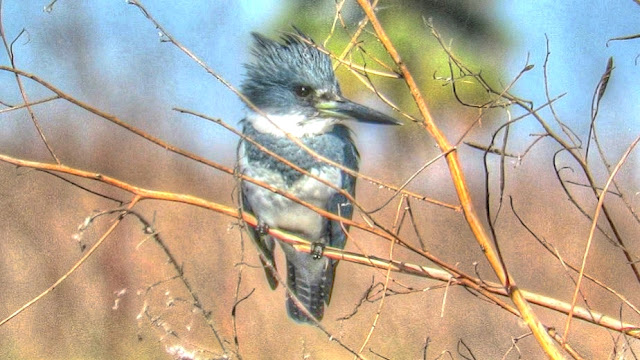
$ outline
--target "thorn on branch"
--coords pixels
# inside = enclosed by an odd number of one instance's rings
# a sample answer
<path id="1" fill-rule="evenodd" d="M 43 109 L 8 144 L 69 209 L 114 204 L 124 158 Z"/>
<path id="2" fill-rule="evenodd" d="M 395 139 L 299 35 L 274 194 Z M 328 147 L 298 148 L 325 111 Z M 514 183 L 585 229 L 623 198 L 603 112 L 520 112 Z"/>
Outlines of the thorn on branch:
<path id="1" fill-rule="evenodd" d="M 53 11 L 53 7 L 57 0 L 53 0 L 43 8 L 43 11 L 47 13 L 51 13 Z"/>
<path id="2" fill-rule="evenodd" d="M 636 39 L 640 38 L 640 34 L 633 34 L 635 35 L 624 36 L 612 38 L 608 40 L 607 39 L 606 46 L 608 47 L 610 42 L 615 41 L 620 41 Z"/>
<path id="3" fill-rule="evenodd" d="M 487 152 L 503 156 L 508 157 L 514 158 L 519 160 L 521 159 L 521 155 L 517 155 L 506 152 L 500 149 L 498 149 L 494 147 L 489 147 L 491 148 L 472 142 L 465 142 L 463 143 L 473 148 Z"/>

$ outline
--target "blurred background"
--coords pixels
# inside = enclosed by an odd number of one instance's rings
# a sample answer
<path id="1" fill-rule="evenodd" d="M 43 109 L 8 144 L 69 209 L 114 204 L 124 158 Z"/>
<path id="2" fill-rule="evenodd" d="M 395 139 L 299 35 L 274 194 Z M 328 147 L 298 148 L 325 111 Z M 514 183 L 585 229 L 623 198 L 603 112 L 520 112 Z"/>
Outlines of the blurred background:
<path id="1" fill-rule="evenodd" d="M 499 89 L 506 87 L 528 63 L 536 65 L 513 85 L 510 92 L 539 106 L 546 102 L 543 66 L 549 45 L 548 88 L 551 98 L 567 93 L 555 103 L 555 113 L 585 141 L 588 135 L 593 92 L 611 56 L 615 67 L 595 124 L 610 163 L 615 163 L 640 132 L 639 40 L 607 42 L 611 38 L 639 33 L 640 6 L 633 1 L 475 1 L 380 1 L 378 16 L 420 86 L 437 123 L 453 143 L 459 140 L 477 119 L 481 111 L 460 105 L 443 79 L 451 77 L 446 55 L 425 23 L 430 18 L 453 53 Z M 236 127 L 245 110 L 237 96 L 164 38 L 140 10 L 124 1 L 3 1 L 2 25 L 13 50 L 16 67 L 36 75 L 70 95 L 174 145 L 233 168 L 237 138 L 217 124 L 172 111 L 177 106 L 219 118 Z M 0 356 L 4 359 L 172 359 L 180 347 L 202 358 L 215 358 L 224 351 L 199 310 L 194 311 L 186 290 L 165 255 L 134 218 L 128 218 L 80 269 L 42 300 L 0 328 Z M 177 260 L 230 355 L 236 349 L 244 358 L 352 358 L 350 354 L 316 328 L 295 324 L 285 316 L 284 289 L 269 290 L 252 244 L 242 237 L 235 220 L 210 211 L 174 203 L 146 201 L 135 208 L 151 222 Z M 61 277 L 110 226 L 114 217 L 99 217 L 84 232 L 77 229 L 89 215 L 118 207 L 116 202 L 91 194 L 49 174 L 0 163 L 0 289 L 0 319 L 7 316 Z M 471 353 L 478 358 L 536 359 L 544 357 L 532 336 L 523 337 L 514 349 L 512 339 L 529 333 L 519 319 L 457 287 L 444 291 L 440 282 L 394 274 L 396 282 L 424 291 L 386 297 L 378 325 L 362 354 L 369 358 L 421 358 L 427 341 L 429 360 L 449 350 L 455 359 Z M 335 31 L 331 31 L 337 4 L 333 1 L 144 1 L 147 11 L 173 36 L 235 87 L 241 85 L 253 30 L 275 38 L 295 25 L 334 53 L 341 54 L 364 15 L 355 2 L 345 1 Z M 64 165 L 109 175 L 143 188 L 189 194 L 234 207 L 234 178 L 167 151 L 61 99 L 33 107 L 50 144 Z M 567 201 L 553 170 L 554 141 L 543 139 L 522 160 L 508 158 L 505 195 L 513 196 L 515 208 L 537 234 L 561 250 L 564 261 L 580 264 L 591 222 Z M 375 128 L 365 125 L 353 125 L 362 159 L 361 172 L 398 186 L 440 152 L 421 126 L 405 119 L 402 128 Z M 575 286 L 562 265 L 539 245 L 505 208 L 496 233 L 510 270 L 520 286 L 569 302 Z M 496 280 L 460 213 L 414 199 L 412 203 L 425 248 L 443 260 L 490 281 Z M 336 287 L 322 325 L 351 348 L 360 349 L 378 309 L 379 301 L 366 302 L 346 321 L 370 286 L 384 280 L 384 272 L 344 262 L 338 268 Z M 52 162 L 26 110 L 1 111 L 22 101 L 13 73 L 0 72 L 0 153 L 30 160 Z M 598 234 L 586 270 L 638 305 L 638 285 L 620 249 Z M 587 358 L 634 358 L 640 347 L 633 339 L 574 319 L 569 342 Z M 457 199 L 443 160 L 424 170 L 408 187 L 412 191 L 455 205 Z M 481 152 L 461 143 L 459 153 L 476 205 L 484 210 L 485 178 Z M 620 300 L 586 281 L 582 293 L 593 309 L 638 325 L 640 317 L 621 306 Z M 483 111 L 481 120 L 463 140 L 488 146 L 492 131 L 509 119 L 521 115 L 516 109 Z M 342 66 L 337 71 L 345 96 L 388 113 L 395 113 Z M 410 115 L 419 116 L 402 80 L 370 77 L 375 87 Z M 639 157 L 636 149 L 616 178 L 635 210 L 639 205 Z M 638 221 L 613 197 L 611 208 L 632 255 L 640 252 Z M 508 151 L 521 155 L 543 129 L 530 118 L 513 126 Z M 346 249 L 388 257 L 389 243 L 357 230 Z M 360 180 L 357 197 L 368 210 L 381 205 L 393 194 Z M 360 46 L 386 64 L 392 63 L 367 26 Z M 484 103 L 488 94 L 462 79 L 459 92 L 467 102 Z M 544 324 L 563 329 L 565 317 L 549 310 L 536 308 Z M 575 196 L 591 215 L 596 203 L 589 189 L 574 187 Z M 50 91 L 26 79 L 25 89 L 31 101 L 51 96 Z M 94 182 L 78 182 L 125 202 L 130 195 Z M 490 158 L 491 190 L 497 194 L 499 157 Z M 375 215 L 390 228 L 398 201 Z M 350 60 L 377 69 L 385 68 L 356 50 Z M 601 187 L 606 180 L 606 170 L 594 153 L 592 165 Z M 432 265 L 407 251 L 397 250 L 396 256 L 403 261 Z M 585 181 L 567 156 L 559 156 L 560 165 L 576 169 L 575 182 Z M 408 224 L 400 233 L 417 242 Z M 0 51 L 0 65 L 10 65 L 6 51 Z M 252 293 L 248 298 L 232 311 L 237 298 Z M 551 121 L 553 115 L 546 108 L 540 113 Z"/>

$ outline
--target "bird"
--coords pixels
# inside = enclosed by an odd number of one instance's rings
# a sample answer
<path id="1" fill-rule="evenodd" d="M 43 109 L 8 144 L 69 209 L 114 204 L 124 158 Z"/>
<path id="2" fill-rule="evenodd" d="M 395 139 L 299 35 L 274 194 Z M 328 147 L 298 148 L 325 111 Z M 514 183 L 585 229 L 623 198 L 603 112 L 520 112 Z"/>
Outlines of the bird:
<path id="1" fill-rule="evenodd" d="M 402 124 L 388 115 L 351 101 L 343 97 L 328 54 L 301 31 L 294 27 L 294 32 L 284 33 L 278 41 L 253 32 L 252 61 L 245 64 L 246 74 L 241 86 L 241 92 L 248 101 L 246 117 L 240 122 L 245 139 L 240 140 L 237 152 L 239 173 L 289 193 L 303 201 L 348 219 L 353 216 L 353 205 L 339 189 L 354 197 L 356 177 L 311 155 L 288 137 L 294 137 L 316 153 L 355 172 L 359 170 L 359 154 L 352 136 L 352 131 L 343 122 L 351 120 L 376 124 L 397 125 Z M 322 256 L 322 250 L 327 246 L 344 249 L 348 227 L 341 225 L 339 221 L 329 220 L 309 208 L 249 181 L 241 180 L 240 197 L 243 211 L 255 215 L 258 227 L 247 227 L 250 236 L 263 255 L 261 259 L 270 288 L 275 289 L 279 283 L 274 272 L 277 268 L 274 259 L 275 244 L 279 242 L 286 258 L 287 282 L 286 308 L 289 317 L 298 323 L 313 323 L 322 320 L 325 307 L 330 302 L 336 268 L 338 261 Z M 312 253 L 297 251 L 291 245 L 273 238 L 268 233 L 269 229 L 282 230 L 311 241 Z M 246 138 L 250 139 L 309 173 L 333 185 L 333 188 L 293 168 L 261 150 Z"/>

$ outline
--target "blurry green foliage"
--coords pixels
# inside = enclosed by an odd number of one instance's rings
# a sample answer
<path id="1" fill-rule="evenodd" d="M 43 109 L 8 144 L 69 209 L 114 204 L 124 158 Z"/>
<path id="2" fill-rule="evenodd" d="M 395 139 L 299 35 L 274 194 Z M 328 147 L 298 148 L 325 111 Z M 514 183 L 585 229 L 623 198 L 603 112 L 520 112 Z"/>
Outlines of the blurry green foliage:
<path id="1" fill-rule="evenodd" d="M 474 71 L 482 71 L 483 76 L 493 84 L 510 82 L 503 73 L 507 38 L 498 26 L 488 20 L 490 13 L 494 11 L 495 1 L 491 0 L 476 1 L 401 0 L 397 1 L 379 1 L 377 13 L 382 23 L 425 95 L 431 108 L 436 111 L 450 106 L 456 102 L 449 85 L 443 80 L 451 76 L 447 56 L 425 23 L 426 19 L 431 19 L 445 41 L 452 47 L 453 53 Z M 339 2 L 327 1 L 290 1 L 281 17 L 272 21 L 272 35 L 278 31 L 289 31 L 291 25 L 295 25 L 313 38 L 318 44 L 324 44 L 333 54 L 341 54 L 364 17 L 363 13 L 355 1 L 345 1 L 340 13 L 346 29 L 339 19 L 329 40 L 325 43 L 333 24 Z M 392 62 L 368 25 L 360 37 L 360 45 L 367 53 L 354 49 L 347 58 L 359 64 L 365 64 L 367 68 L 388 71 L 371 58 L 376 58 L 393 68 Z M 370 79 L 379 91 L 389 97 L 397 106 L 413 115 L 418 115 L 415 106 L 402 80 L 371 75 Z M 344 93 L 353 97 L 362 92 L 362 96 L 368 96 L 368 90 L 342 66 L 338 71 Z M 489 100 L 484 90 L 463 79 L 458 88 L 459 94 L 466 102 L 483 103 Z M 454 71 L 454 77 L 460 75 Z"/>

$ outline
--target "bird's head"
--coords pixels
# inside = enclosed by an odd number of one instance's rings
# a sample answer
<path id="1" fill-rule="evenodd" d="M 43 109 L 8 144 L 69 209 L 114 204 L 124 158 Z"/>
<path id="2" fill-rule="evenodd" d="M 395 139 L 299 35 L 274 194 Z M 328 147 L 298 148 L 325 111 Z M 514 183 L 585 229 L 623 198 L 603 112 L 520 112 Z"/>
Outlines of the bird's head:
<path id="1" fill-rule="evenodd" d="M 257 33 L 252 34 L 255 41 L 252 50 L 254 61 L 246 65 L 247 77 L 242 86 L 243 94 L 263 113 L 283 130 L 297 136 L 304 136 L 326 132 L 338 121 L 347 119 L 380 124 L 401 124 L 392 118 L 377 111 L 350 101 L 343 97 L 332 67 L 330 57 L 319 49 L 311 39 L 299 32 L 282 36 L 282 43 L 267 38 Z M 247 118 L 258 131 L 281 135 L 282 133 L 260 114 L 252 111 Z"/>

